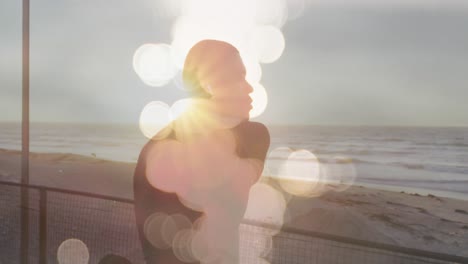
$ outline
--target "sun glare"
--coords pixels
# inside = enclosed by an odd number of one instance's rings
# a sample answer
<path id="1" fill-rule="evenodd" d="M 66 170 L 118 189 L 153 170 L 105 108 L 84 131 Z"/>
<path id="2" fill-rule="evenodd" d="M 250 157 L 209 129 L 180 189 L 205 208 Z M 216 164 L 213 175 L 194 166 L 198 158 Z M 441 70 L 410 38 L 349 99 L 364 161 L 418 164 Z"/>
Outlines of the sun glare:
<path id="1" fill-rule="evenodd" d="M 192 104 L 192 99 L 188 98 L 184 98 L 177 101 L 171 106 L 169 113 L 170 120 L 173 121 L 175 120 L 181 115 L 189 109 L 189 108 Z"/>
<path id="2" fill-rule="evenodd" d="M 161 0 L 162 12 L 174 17 L 174 22 L 172 26 L 170 44 L 144 44 L 136 50 L 133 59 L 134 70 L 145 84 L 156 87 L 164 86 L 172 81 L 174 87 L 184 90 L 184 86 L 181 76 L 186 57 L 190 49 L 198 42 L 205 39 L 213 39 L 227 42 L 236 47 L 239 51 L 247 71 L 246 80 L 254 86 L 253 99 L 253 108 L 250 113 L 250 117 L 254 118 L 262 114 L 267 106 L 268 100 L 265 88 L 259 84 L 262 78 L 262 68 L 260 63 L 273 63 L 281 57 L 285 48 L 285 40 L 281 30 L 288 18 L 294 19 L 301 16 L 305 8 L 305 0 L 239 0 L 235 1 L 227 0 Z M 157 131 L 158 124 L 164 124 L 168 121 L 159 113 L 156 117 L 144 116 L 145 123 L 154 125 L 141 125 L 144 134 L 148 137 Z M 186 108 L 186 101 L 175 103 L 170 112 L 170 120 L 176 119 Z M 159 105 L 159 112 L 163 111 Z"/>

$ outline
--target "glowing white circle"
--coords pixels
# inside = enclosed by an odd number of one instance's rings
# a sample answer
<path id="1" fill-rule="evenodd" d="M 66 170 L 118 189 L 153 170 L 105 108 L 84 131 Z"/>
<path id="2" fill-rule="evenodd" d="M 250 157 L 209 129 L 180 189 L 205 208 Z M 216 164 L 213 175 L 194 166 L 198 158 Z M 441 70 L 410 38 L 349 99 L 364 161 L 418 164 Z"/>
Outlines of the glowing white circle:
<path id="1" fill-rule="evenodd" d="M 255 17 L 257 24 L 264 25 L 271 25 L 277 27 L 282 27 L 287 20 L 287 7 L 286 0 L 255 0 Z"/>
<path id="2" fill-rule="evenodd" d="M 185 112 L 189 109 L 192 104 L 192 99 L 188 98 L 184 98 L 177 101 L 171 106 L 169 113 L 170 120 L 172 121 L 176 119 Z"/>
<path id="3" fill-rule="evenodd" d="M 260 64 L 256 58 L 254 57 L 256 56 L 249 55 L 245 53 L 241 53 L 241 57 L 244 65 L 246 69 L 246 75 L 245 79 L 250 83 L 252 84 L 260 82 L 262 75 L 262 69 Z"/>
<path id="4" fill-rule="evenodd" d="M 145 84 L 157 87 L 165 85 L 174 77 L 177 72 L 177 69 L 173 62 L 173 52 L 171 46 L 164 44 L 144 44 L 137 49 L 133 57 L 133 66 L 135 71 Z"/>
<path id="5" fill-rule="evenodd" d="M 166 103 L 159 101 L 154 101 L 147 104 L 141 112 L 139 122 L 139 126 L 141 131 L 146 137 L 150 139 L 170 123 L 169 112 L 169 107 Z"/>
<path id="6" fill-rule="evenodd" d="M 257 26 L 252 32 L 250 41 L 253 50 L 255 50 L 258 56 L 258 60 L 262 63 L 272 63 L 280 58 L 285 48 L 285 41 L 284 37 L 282 33 L 278 28 L 271 26 Z"/>
<path id="7" fill-rule="evenodd" d="M 151 215 L 145 220 L 144 225 L 143 231 L 146 238 L 154 247 L 162 249 L 168 249 L 171 245 L 166 242 L 162 236 L 163 226 L 164 223 L 169 216 L 165 213 L 160 212 L 156 212 Z"/>
<path id="8" fill-rule="evenodd" d="M 324 184 L 321 178 L 320 171 L 320 164 L 316 156 L 308 150 L 297 150 L 290 154 L 286 163 L 284 163 L 280 170 L 281 179 L 279 182 L 282 188 L 287 192 L 294 195 L 312 197 L 320 195 L 324 192 Z"/>
<path id="9" fill-rule="evenodd" d="M 334 191 L 340 192 L 346 190 L 354 184 L 356 176 L 356 170 L 352 160 L 353 159 L 341 156 L 336 156 L 327 162 L 323 167 L 323 176 L 324 180 L 327 184 L 328 188 Z"/>
<path id="10" fill-rule="evenodd" d="M 57 255 L 57 260 L 59 264 L 88 264 L 90 256 L 88 248 L 85 243 L 78 239 L 68 239 L 63 241 L 58 248 Z"/>
<path id="11" fill-rule="evenodd" d="M 207 17 L 201 17 L 192 15 L 179 17 L 173 26 L 172 31 L 173 40 L 171 44 L 173 48 L 173 53 L 174 63 L 179 69 L 183 69 L 185 59 L 190 49 L 198 42 L 206 39 L 210 39 L 222 41 L 229 43 L 235 47 L 240 51 L 243 51 L 245 46 L 246 46 L 248 33 L 252 26 L 247 24 L 247 25 L 238 21 L 230 19 L 214 19 Z"/>
<path id="12" fill-rule="evenodd" d="M 272 187 L 264 183 L 256 183 L 251 187 L 250 192 L 247 208 L 244 217 L 246 219 L 254 220 L 263 222 L 275 225 L 278 229 L 270 230 L 273 234 L 277 233 L 284 222 L 283 216 L 286 209 L 286 202 L 284 198 L 280 192 L 276 190 Z"/>
<path id="13" fill-rule="evenodd" d="M 293 151 L 291 148 L 287 147 L 278 147 L 271 151 L 268 155 L 265 166 L 270 174 L 269 176 L 277 178 L 283 177 L 280 175 L 283 165 L 287 162 L 288 158 Z"/>

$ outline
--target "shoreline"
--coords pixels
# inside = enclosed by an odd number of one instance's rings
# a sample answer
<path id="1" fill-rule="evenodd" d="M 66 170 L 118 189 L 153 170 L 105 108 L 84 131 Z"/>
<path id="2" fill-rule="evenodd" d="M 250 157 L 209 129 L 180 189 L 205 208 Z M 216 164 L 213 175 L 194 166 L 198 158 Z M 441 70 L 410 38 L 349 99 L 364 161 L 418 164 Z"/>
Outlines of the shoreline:
<path id="1" fill-rule="evenodd" d="M 317 197 L 302 197 L 292 196 L 288 197 L 287 209 L 284 218 L 284 225 L 304 230 L 317 231 L 347 237 L 390 244 L 455 255 L 468 256 L 468 202 L 434 195 L 424 195 L 413 193 L 389 191 L 364 187 L 356 182 L 353 186 L 342 192 L 329 191 Z M 133 199 L 133 175 L 136 163 L 116 162 L 72 154 L 58 154 L 30 153 L 30 179 L 32 184 L 99 194 L 122 198 Z M 0 150 L 0 180 L 19 182 L 21 170 L 21 151 Z M 262 181 L 273 180 L 262 176 Z"/>
<path id="2" fill-rule="evenodd" d="M 408 186 L 404 186 L 396 184 L 374 183 L 370 183 L 373 181 L 378 181 L 383 179 L 367 179 L 366 177 L 365 181 L 358 181 L 354 182 L 353 186 L 362 186 L 368 188 L 386 191 L 410 193 L 416 193 L 423 196 L 430 195 L 461 200 L 468 201 L 468 193 L 460 191 L 440 190 L 430 188 L 416 187 L 410 185 Z M 71 153 L 49 152 L 30 152 L 30 159 L 41 156 L 47 160 L 54 160 L 58 161 L 62 159 L 65 160 L 80 160 L 90 162 L 97 162 L 108 163 L 125 164 L 129 166 L 136 166 L 136 162 L 124 161 L 108 159 L 101 157 L 97 157 L 92 153 L 89 155 Z M 6 154 L 11 155 L 17 155 L 21 156 L 21 150 L 16 150 L 6 149 L 0 148 L 0 155 Z M 2 169 L 0 166 L 0 179 L 2 176 Z M 467 176 L 467 183 L 468 181 L 468 174 Z M 382 168 L 386 168 L 383 165 Z M 413 181 L 417 183 L 417 180 Z"/>

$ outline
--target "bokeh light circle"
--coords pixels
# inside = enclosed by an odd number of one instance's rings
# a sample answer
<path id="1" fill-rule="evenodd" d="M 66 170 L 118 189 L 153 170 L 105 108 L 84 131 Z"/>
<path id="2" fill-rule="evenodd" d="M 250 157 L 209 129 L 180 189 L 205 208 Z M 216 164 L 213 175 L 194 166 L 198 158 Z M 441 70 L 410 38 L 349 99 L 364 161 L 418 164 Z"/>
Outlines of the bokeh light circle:
<path id="1" fill-rule="evenodd" d="M 174 78 L 173 77 L 173 82 L 176 88 L 180 90 L 185 92 L 189 92 L 189 90 L 185 85 L 184 81 L 183 80 L 183 72 L 182 70 L 178 70 Z"/>
<path id="2" fill-rule="evenodd" d="M 148 85 L 157 87 L 166 85 L 174 77 L 177 72 L 177 69 L 174 64 L 172 46 L 165 44 L 144 44 L 137 49 L 133 57 L 133 66 L 135 71 L 142 81 Z"/>
<path id="3" fill-rule="evenodd" d="M 276 178 L 280 178 L 281 176 L 281 169 L 283 165 L 288 159 L 290 155 L 293 151 L 291 148 L 287 147 L 278 147 L 271 151 L 268 155 L 265 166 L 269 175 L 267 175 Z"/>
<path id="4" fill-rule="evenodd" d="M 177 119 L 178 117 L 184 113 L 189 109 L 193 102 L 193 100 L 189 98 L 185 98 L 177 101 L 172 105 L 169 111 L 169 117 L 171 121 L 173 121 Z"/>
<path id="5" fill-rule="evenodd" d="M 264 25 L 271 25 L 280 28 L 284 25 L 287 20 L 287 5 L 286 0 L 254 0 L 255 7 L 254 5 L 255 11 L 255 19 L 257 24 Z"/>
<path id="6" fill-rule="evenodd" d="M 313 197 L 321 195 L 324 190 L 324 185 L 321 179 L 320 168 L 320 164 L 318 159 L 314 154 L 307 150 L 297 150 L 290 154 L 287 161 L 282 166 L 280 170 L 281 179 L 279 182 L 284 191 L 297 196 Z"/>
<path id="7" fill-rule="evenodd" d="M 322 174 L 328 188 L 333 191 L 341 192 L 346 190 L 354 184 L 356 176 L 356 170 L 352 159 L 347 157 L 341 156 L 335 156 L 325 164 L 323 164 L 323 172 Z"/>
<path id="8" fill-rule="evenodd" d="M 169 216 L 167 214 L 160 212 L 156 212 L 151 215 L 145 220 L 144 227 L 144 234 L 148 241 L 155 247 L 161 249 L 166 249 L 172 246 L 166 242 L 162 235 L 163 225 Z"/>
<path id="9" fill-rule="evenodd" d="M 280 58 L 285 48 L 285 41 L 284 37 L 282 33 L 278 28 L 271 26 L 256 26 L 252 32 L 250 42 L 251 40 L 251 46 L 257 55 L 258 59 L 261 63 L 270 63 L 274 62 Z"/>
<path id="10" fill-rule="evenodd" d="M 169 114 L 170 108 L 166 103 L 159 101 L 154 101 L 147 104 L 142 111 L 140 115 L 139 124 L 140 130 L 143 134 L 145 136 L 150 139 L 170 123 L 170 119 Z"/>
<path id="11" fill-rule="evenodd" d="M 261 79 L 262 75 L 262 69 L 260 64 L 254 55 L 247 54 L 245 53 L 241 53 L 241 57 L 244 65 L 246 69 L 246 76 L 245 78 L 250 84 L 259 83 Z"/>
<path id="12" fill-rule="evenodd" d="M 277 234 L 283 224 L 284 219 L 283 218 L 286 208 L 286 202 L 284 198 L 281 193 L 269 185 L 264 183 L 256 183 L 251 187 L 249 197 L 247 208 L 243 218 L 247 219 L 257 221 L 270 224 L 276 227 L 270 231 L 270 235 Z"/>
<path id="13" fill-rule="evenodd" d="M 173 244 L 173 240 L 176 234 L 180 231 L 184 229 L 190 229 L 192 228 L 192 224 L 190 220 L 185 216 L 181 214 L 174 214 L 167 217 L 166 217 L 162 225 L 161 234 L 162 234 L 162 238 L 166 244 L 172 245 Z"/>
<path id="14" fill-rule="evenodd" d="M 206 237 L 206 233 L 203 230 L 203 225 L 206 223 L 202 222 L 202 226 L 199 230 L 195 231 L 192 237 L 191 246 L 191 251 L 193 256 L 198 260 L 203 263 L 205 262 L 208 263 L 212 261 L 216 258 L 216 255 L 213 249 L 213 248 L 210 247 L 209 242 Z"/>
<path id="15" fill-rule="evenodd" d="M 252 108 L 249 113 L 250 118 L 254 118 L 260 116 L 265 110 L 267 106 L 268 102 L 268 96 L 266 90 L 261 84 L 257 83 L 252 85 L 253 91 L 250 95 L 250 96 L 252 100 Z"/>
<path id="16" fill-rule="evenodd" d="M 68 239 L 62 242 L 58 248 L 57 255 L 57 260 L 59 264 L 88 264 L 90 257 L 88 248 L 84 242 L 78 239 L 72 238 L 73 239 Z"/>
<path id="17" fill-rule="evenodd" d="M 191 249 L 191 245 L 194 232 L 192 229 L 183 229 L 179 231 L 178 231 L 176 235 L 174 237 L 172 245 L 173 252 L 177 259 L 181 260 L 180 261 L 188 263 L 197 261 L 193 254 Z"/>
<path id="18" fill-rule="evenodd" d="M 203 25 L 195 18 L 187 17 L 179 17 L 173 25 L 172 30 L 173 40 L 171 44 L 173 48 L 173 55 L 174 63 L 181 71 L 184 65 L 185 59 L 191 47 L 192 47 L 198 42 L 204 39 L 202 32 L 203 30 Z"/>
<path id="19" fill-rule="evenodd" d="M 177 19 L 173 26 L 172 32 L 173 38 L 171 45 L 173 48 L 173 55 L 174 63 L 179 69 L 183 69 L 185 59 L 190 49 L 198 42 L 205 39 L 210 39 L 223 41 L 229 43 L 234 46 L 239 50 L 242 50 L 242 43 L 245 42 L 246 29 L 239 28 L 239 25 L 235 23 L 229 23 L 229 21 L 224 21 L 214 20 L 207 17 L 183 16 Z"/>

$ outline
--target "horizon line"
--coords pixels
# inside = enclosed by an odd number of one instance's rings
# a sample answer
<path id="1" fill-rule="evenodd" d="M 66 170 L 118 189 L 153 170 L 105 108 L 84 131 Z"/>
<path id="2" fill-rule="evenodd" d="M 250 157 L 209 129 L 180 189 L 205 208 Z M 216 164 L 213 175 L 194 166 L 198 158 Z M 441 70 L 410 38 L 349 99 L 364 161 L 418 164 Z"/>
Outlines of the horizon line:
<path id="1" fill-rule="evenodd" d="M 290 123 L 275 123 L 261 122 L 267 126 L 278 127 L 407 127 L 430 128 L 468 128 L 468 124 L 464 125 L 418 125 L 396 124 L 332 124 L 334 123 L 327 124 L 323 124 L 318 123 L 312 124 Z M 75 122 L 51 121 L 33 121 L 29 124 L 45 124 L 56 125 L 60 124 L 77 125 L 86 125 L 103 126 L 107 125 L 126 126 L 134 126 L 138 127 L 138 122 L 85 122 L 79 121 Z M 19 121 L 8 121 L 0 120 L 0 124 L 17 124 L 19 125 L 23 122 Z M 252 122 L 256 122 L 255 120 L 251 120 Z"/>

